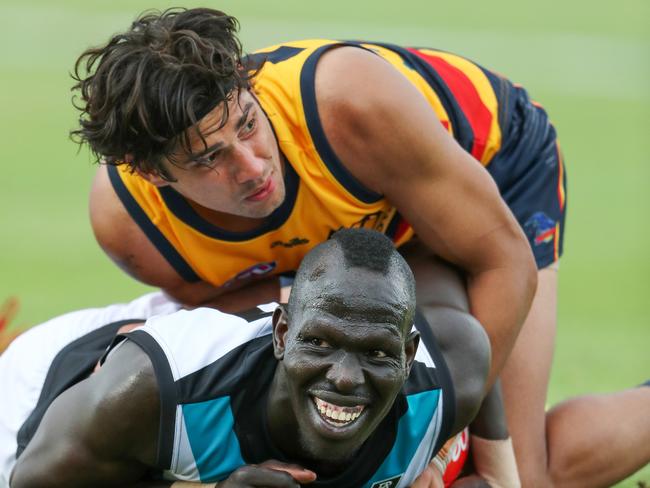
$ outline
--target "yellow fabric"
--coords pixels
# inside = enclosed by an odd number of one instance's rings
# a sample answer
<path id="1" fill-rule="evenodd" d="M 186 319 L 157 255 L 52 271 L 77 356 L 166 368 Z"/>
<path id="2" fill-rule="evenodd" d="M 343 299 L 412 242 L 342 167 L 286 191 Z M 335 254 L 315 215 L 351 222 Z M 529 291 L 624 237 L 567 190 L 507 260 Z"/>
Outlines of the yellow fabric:
<path id="1" fill-rule="evenodd" d="M 288 217 L 278 228 L 245 240 L 234 241 L 206 235 L 187 223 L 170 209 L 157 188 L 123 166 L 118 173 L 128 191 L 150 220 L 200 278 L 217 286 L 227 286 L 234 281 L 250 279 L 251 273 L 241 273 L 261 263 L 273 263 L 268 268 L 274 274 L 295 270 L 306 253 L 341 227 L 366 227 L 385 232 L 397 210 L 384 199 L 361 198 L 333 174 L 318 151 L 306 118 L 305 95 L 300 79 L 307 60 L 319 48 L 330 45 L 334 47 L 338 41 L 324 40 L 304 40 L 263 49 L 256 54 L 290 51 L 291 55 L 276 62 L 266 61 L 253 80 L 253 92 L 272 124 L 281 151 L 297 174 L 300 181 L 293 209 Z M 453 134 L 454 129 L 438 95 L 419 73 L 405 64 L 398 54 L 380 46 L 366 44 L 362 45 L 383 57 L 413 83 L 424 96 L 446 128 Z M 466 72 L 479 93 L 483 103 L 496 115 L 496 99 L 489 82 L 479 68 L 464 59 L 436 52 L 451 64 Z M 482 163 L 487 164 L 499 147 L 500 140 L 498 117 L 494 116 Z M 413 236 L 413 230 L 405 224 L 395 243 L 401 245 Z"/>

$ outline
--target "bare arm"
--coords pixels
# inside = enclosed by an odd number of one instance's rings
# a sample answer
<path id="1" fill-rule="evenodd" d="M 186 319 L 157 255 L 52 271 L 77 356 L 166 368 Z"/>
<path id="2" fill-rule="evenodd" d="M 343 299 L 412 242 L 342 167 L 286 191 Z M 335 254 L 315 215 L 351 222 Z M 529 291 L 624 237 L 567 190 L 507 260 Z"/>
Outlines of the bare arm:
<path id="1" fill-rule="evenodd" d="M 16 463 L 11 479 L 11 488 L 70 488 L 79 487 L 188 488 L 192 487 L 247 488 L 259 487 L 298 488 L 299 483 L 309 483 L 316 478 L 315 473 L 300 466 L 276 461 L 268 461 L 259 465 L 248 465 L 238 468 L 224 481 L 217 483 L 202 483 L 147 480 L 146 475 L 156 462 L 160 409 L 158 386 L 150 359 L 136 344 L 127 342 L 114 352 L 98 372 L 61 394 L 47 410 L 35 435 Z"/>
<path id="2" fill-rule="evenodd" d="M 429 254 L 423 246 L 416 243 L 408 243 L 402 251 L 413 271 L 416 281 L 417 302 L 429 324 L 444 357 L 451 375 L 456 401 L 456 412 L 453 433 L 457 433 L 470 423 L 475 417 L 483 400 L 490 360 L 490 345 L 484 330 L 475 318 L 468 313 L 467 295 L 464 283 L 458 271 L 447 264 Z"/>
<path id="3" fill-rule="evenodd" d="M 34 437 L 20 457 L 13 471 L 11 483 L 12 488 L 35 487 L 42 488 L 53 487 L 126 486 L 141 479 L 149 467 L 154 465 L 157 445 L 159 414 L 158 389 L 150 359 L 135 344 L 126 343 L 115 352 L 98 372 L 60 395 L 48 409 Z"/>
<path id="4" fill-rule="evenodd" d="M 460 147 L 444 129 L 426 100 L 403 76 L 378 56 L 356 48 L 344 47 L 327 52 L 319 63 L 316 74 L 316 91 L 320 117 L 326 134 L 336 154 L 355 177 L 371 190 L 386 196 L 412 225 L 418 235 L 434 253 L 459 266 L 468 273 L 468 290 L 472 314 L 479 320 L 488 334 L 492 348 L 492 360 L 488 384 L 494 382 L 508 355 L 529 309 L 536 286 L 536 269 L 530 248 L 517 222 L 501 198 L 494 182 L 482 166 Z"/>
<path id="5" fill-rule="evenodd" d="M 226 294 L 218 287 L 203 281 L 192 283 L 185 281 L 159 252 L 131 217 L 116 194 L 109 180 L 106 166 L 100 166 L 95 177 L 90 197 L 90 219 L 95 236 L 99 244 L 108 256 L 124 271 L 132 277 L 146 284 L 162 288 L 168 295 L 189 308 L 200 306 L 210 306 L 226 312 L 235 312 L 252 308 L 260 303 L 279 300 L 279 281 L 275 278 L 269 279 L 254 283 L 240 290 L 230 291 Z"/>

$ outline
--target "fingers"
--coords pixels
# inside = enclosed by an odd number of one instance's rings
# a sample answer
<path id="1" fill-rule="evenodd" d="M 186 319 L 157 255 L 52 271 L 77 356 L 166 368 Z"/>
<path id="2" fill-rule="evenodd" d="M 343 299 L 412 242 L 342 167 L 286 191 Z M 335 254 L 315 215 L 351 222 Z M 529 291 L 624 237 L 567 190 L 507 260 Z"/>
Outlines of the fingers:
<path id="1" fill-rule="evenodd" d="M 301 466 L 296 464 L 290 464 L 281 462 L 274 460 L 270 460 L 261 464 L 260 466 L 271 469 L 288 473 L 295 480 L 299 483 L 304 484 L 312 482 L 316 479 L 316 473 Z"/>
<path id="2" fill-rule="evenodd" d="M 410 488 L 444 488 L 444 484 L 442 480 L 442 476 L 438 470 L 430 466 L 426 466 L 428 467 L 422 472 L 411 486 Z"/>
<path id="3" fill-rule="evenodd" d="M 226 481 L 217 486 L 227 488 L 300 488 L 300 484 L 305 484 L 314 481 L 316 477 L 315 473 L 298 465 L 284 463 L 277 461 L 267 461 L 259 465 L 246 465 L 234 471 Z"/>

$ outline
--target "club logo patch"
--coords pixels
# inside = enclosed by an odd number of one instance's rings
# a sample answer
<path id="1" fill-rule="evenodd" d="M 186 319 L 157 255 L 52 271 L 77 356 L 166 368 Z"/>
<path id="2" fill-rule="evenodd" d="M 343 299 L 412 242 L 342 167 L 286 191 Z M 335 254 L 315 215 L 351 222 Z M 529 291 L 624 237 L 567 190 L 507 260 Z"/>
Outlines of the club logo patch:
<path id="1" fill-rule="evenodd" d="M 524 230 L 529 240 L 537 246 L 551 242 L 554 240 L 556 232 L 556 222 L 543 212 L 535 212 L 524 225 Z"/>
<path id="2" fill-rule="evenodd" d="M 246 269 L 239 273 L 233 278 L 227 281 L 223 286 L 227 288 L 227 287 L 231 286 L 236 282 L 249 281 L 260 278 L 270 273 L 277 267 L 277 263 L 274 261 L 268 262 L 259 263 Z"/>
<path id="3" fill-rule="evenodd" d="M 388 479 L 376 482 L 370 487 L 372 488 L 395 488 L 398 484 L 403 474 L 403 473 L 399 475 Z"/>

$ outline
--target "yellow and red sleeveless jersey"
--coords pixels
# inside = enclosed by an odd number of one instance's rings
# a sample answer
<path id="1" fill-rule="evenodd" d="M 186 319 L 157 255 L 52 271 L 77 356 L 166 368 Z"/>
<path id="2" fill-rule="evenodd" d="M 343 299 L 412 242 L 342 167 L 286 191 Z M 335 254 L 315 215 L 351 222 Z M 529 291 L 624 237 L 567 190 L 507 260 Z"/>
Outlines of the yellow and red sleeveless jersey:
<path id="1" fill-rule="evenodd" d="M 463 148 L 486 166 L 501 146 L 504 107 L 496 93 L 506 93 L 510 83 L 462 57 L 436 50 L 405 48 L 391 45 L 327 40 L 304 40 L 266 48 L 249 55 L 249 62 L 261 66 L 253 81 L 253 91 L 272 125 L 285 163 L 286 200 L 270 215 L 263 226 L 251 232 L 236 233 L 221 229 L 202 219 L 182 196 L 169 187 L 157 188 L 124 167 L 109 167 L 109 175 L 114 188 L 130 214 L 153 243 L 182 277 L 189 281 L 203 280 L 218 286 L 227 286 L 237 280 L 247 280 L 271 273 L 295 271 L 306 252 L 342 227 L 363 227 L 376 229 L 389 235 L 398 246 L 412 237 L 414 231 L 397 213 L 394 207 L 380 195 L 367 190 L 346 169 L 335 155 L 324 134 L 317 111 L 314 79 L 316 64 L 325 51 L 343 45 L 355 46 L 375 52 L 411 81 L 424 96 L 444 126 Z"/>

